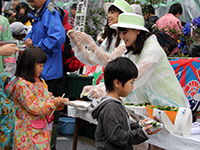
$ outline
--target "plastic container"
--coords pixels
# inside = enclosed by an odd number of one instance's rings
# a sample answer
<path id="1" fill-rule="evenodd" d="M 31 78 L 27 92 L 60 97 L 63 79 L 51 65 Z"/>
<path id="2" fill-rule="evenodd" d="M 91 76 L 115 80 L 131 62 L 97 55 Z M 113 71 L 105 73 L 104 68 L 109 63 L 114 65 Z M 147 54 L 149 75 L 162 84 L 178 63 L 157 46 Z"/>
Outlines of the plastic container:
<path id="1" fill-rule="evenodd" d="M 169 111 L 161 110 L 164 111 L 169 118 L 173 124 L 174 124 L 177 113 L 177 111 Z M 151 118 L 153 119 L 153 109 L 149 108 L 148 107 L 147 105 L 146 107 L 147 111 L 147 115 Z M 154 106 L 153 104 L 152 106 Z"/>
<path id="2" fill-rule="evenodd" d="M 73 135 L 74 133 L 75 122 L 75 118 L 64 117 L 60 117 L 59 120 L 59 127 L 58 131 L 62 134 L 69 135 Z"/>
<path id="3" fill-rule="evenodd" d="M 88 85 L 92 85 L 92 81 L 94 77 L 92 76 L 84 76 L 84 75 L 82 76 L 74 74 L 68 75 L 67 73 L 65 83 L 64 82 L 63 92 L 64 92 L 66 97 L 73 98 L 80 98 L 80 95 L 84 86 Z"/>

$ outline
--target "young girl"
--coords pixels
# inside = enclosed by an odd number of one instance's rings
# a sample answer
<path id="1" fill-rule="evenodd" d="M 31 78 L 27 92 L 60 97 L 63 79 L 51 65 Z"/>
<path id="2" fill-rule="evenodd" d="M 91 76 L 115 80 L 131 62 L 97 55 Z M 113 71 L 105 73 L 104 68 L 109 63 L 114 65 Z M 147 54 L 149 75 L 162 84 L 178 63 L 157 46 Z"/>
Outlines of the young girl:
<path id="1" fill-rule="evenodd" d="M 47 116 L 51 114 L 53 110 L 57 107 L 57 109 L 63 109 L 64 101 L 68 101 L 67 97 L 62 99 L 58 98 L 52 98 L 52 94 L 48 90 L 47 86 L 44 81 L 44 80 L 39 77 L 43 69 L 43 66 L 47 60 L 47 57 L 44 51 L 38 47 L 32 46 L 27 48 L 22 54 L 19 59 L 17 67 L 17 71 L 16 73 L 17 77 L 10 82 L 6 87 L 7 90 L 11 91 L 14 100 L 14 104 L 16 112 L 14 143 L 15 145 L 15 149 L 32 149 L 30 150 L 39 149 L 50 149 L 50 139 L 51 135 L 50 134 L 47 120 Z"/>
<path id="2" fill-rule="evenodd" d="M 122 55 L 126 49 L 124 45 L 123 41 L 121 41 L 116 31 L 116 30 L 110 28 L 111 24 L 117 23 L 119 14 L 123 13 L 124 12 L 128 12 L 132 13 L 134 11 L 133 10 L 129 4 L 124 0 L 115 0 L 113 3 L 109 2 L 104 3 L 103 7 L 105 11 L 107 14 L 108 23 L 107 30 L 107 36 L 99 48 L 96 44 L 92 38 L 88 36 L 88 35 L 81 32 L 75 31 L 73 32 L 69 35 L 71 39 L 74 43 L 75 45 L 72 44 L 72 48 L 74 52 L 76 57 L 83 63 L 87 65 L 92 66 L 99 64 L 104 67 L 106 66 L 107 62 L 117 55 Z M 99 89 L 98 86 L 88 86 L 84 87 L 83 91 L 89 91 L 95 93 L 95 89 Z M 104 57 L 103 60 L 99 61 L 98 62 L 96 58 L 100 56 L 105 56 L 106 52 L 111 53 L 112 53 L 111 57 Z M 88 51 L 83 44 L 88 46 L 89 48 L 90 46 L 91 51 Z"/>

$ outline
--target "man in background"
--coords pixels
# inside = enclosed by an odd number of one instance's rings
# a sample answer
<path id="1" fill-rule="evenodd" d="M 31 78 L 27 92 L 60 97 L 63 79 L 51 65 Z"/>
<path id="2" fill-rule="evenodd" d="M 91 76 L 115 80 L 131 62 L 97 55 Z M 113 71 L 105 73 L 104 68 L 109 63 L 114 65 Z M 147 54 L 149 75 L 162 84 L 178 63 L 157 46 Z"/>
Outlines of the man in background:
<path id="1" fill-rule="evenodd" d="M 164 15 L 164 16 L 157 20 L 156 24 L 156 28 L 157 26 L 159 30 L 163 30 L 164 31 L 177 41 L 178 41 L 179 37 L 178 36 L 182 34 L 182 28 L 181 21 L 178 19 L 179 17 L 182 13 L 182 8 L 181 4 L 177 3 L 172 5 L 171 5 L 168 13 Z M 179 52 L 179 48 L 177 47 L 175 48 L 174 48 L 170 54 L 171 55 L 177 54 Z"/>

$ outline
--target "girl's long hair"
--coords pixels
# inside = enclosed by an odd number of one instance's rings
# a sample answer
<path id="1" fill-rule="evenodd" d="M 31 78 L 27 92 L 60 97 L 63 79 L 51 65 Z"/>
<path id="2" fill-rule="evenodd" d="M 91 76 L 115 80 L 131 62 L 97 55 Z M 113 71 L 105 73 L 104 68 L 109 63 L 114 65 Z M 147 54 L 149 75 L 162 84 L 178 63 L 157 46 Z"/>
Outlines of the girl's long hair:
<path id="1" fill-rule="evenodd" d="M 41 48 L 33 46 L 30 46 L 24 50 L 22 54 L 19 58 L 17 66 L 16 75 L 16 76 L 24 78 L 24 79 L 33 83 L 35 83 L 36 82 L 35 77 L 35 65 L 38 63 L 46 63 L 47 59 L 47 55 L 46 54 Z"/>
<path id="2" fill-rule="evenodd" d="M 115 46 L 116 48 L 119 44 L 121 39 L 120 38 L 115 29 L 113 29 L 108 26 L 107 27 L 106 31 L 107 29 L 107 39 L 108 43 L 106 49 L 106 51 L 110 51 L 109 50 L 113 37 L 112 39 L 113 34 L 115 37 L 117 34 L 117 40 Z M 111 5 L 108 10 L 108 13 L 110 11 L 119 12 L 119 14 L 124 13 L 122 11 L 113 5 Z"/>

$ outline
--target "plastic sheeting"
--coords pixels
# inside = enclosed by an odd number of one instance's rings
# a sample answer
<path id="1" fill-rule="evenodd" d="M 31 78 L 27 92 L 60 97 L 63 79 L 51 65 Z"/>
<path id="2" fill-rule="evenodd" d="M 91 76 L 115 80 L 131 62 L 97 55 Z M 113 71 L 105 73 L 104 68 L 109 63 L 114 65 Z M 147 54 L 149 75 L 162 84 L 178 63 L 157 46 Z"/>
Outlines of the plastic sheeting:
<path id="1" fill-rule="evenodd" d="M 183 13 L 179 18 L 181 21 L 186 22 L 192 18 L 199 17 L 200 15 L 200 0 L 162 0 L 159 4 L 155 5 L 154 6 L 156 15 L 160 18 L 161 17 L 168 12 L 169 9 L 172 4 L 180 2 L 179 3 L 182 5 L 183 9 Z M 72 15 L 70 9 L 72 5 L 73 4 L 78 2 L 75 0 L 54 0 L 55 3 L 63 9 L 67 9 L 67 10 L 69 13 L 69 17 L 73 16 Z M 89 0 L 88 7 L 88 11 L 91 9 L 95 9 L 102 8 L 104 1 L 107 1 L 105 0 Z M 5 2 L 5 4 L 3 6 L 4 9 L 9 9 L 13 6 L 11 6 L 12 1 L 10 2 Z M 143 3 L 147 3 L 147 1 L 145 0 L 133 0 L 136 1 L 140 1 Z M 26 0 L 18 0 L 21 1 L 25 1 L 26 3 Z"/>
<path id="2" fill-rule="evenodd" d="M 182 22 L 186 22 L 192 18 L 199 17 L 200 15 L 200 1 L 198 0 L 162 0 L 159 4 L 155 5 L 154 4 L 155 12 L 155 13 L 159 18 L 163 16 L 167 13 L 168 13 L 169 9 L 171 5 L 179 2 L 182 6 L 183 10 L 183 12 L 181 16 L 179 18 Z M 145 0 L 134 0 L 137 1 L 141 1 L 143 3 L 147 3 L 147 1 Z"/>

